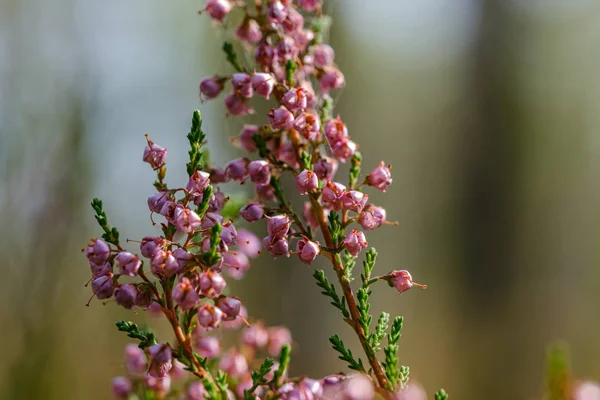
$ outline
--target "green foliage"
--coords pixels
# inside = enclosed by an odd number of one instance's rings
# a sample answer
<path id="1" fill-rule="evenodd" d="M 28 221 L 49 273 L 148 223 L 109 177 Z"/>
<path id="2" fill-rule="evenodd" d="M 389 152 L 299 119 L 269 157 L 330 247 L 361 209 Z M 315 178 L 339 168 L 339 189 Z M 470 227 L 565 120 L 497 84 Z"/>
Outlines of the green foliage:
<path id="1" fill-rule="evenodd" d="M 247 197 L 240 195 L 241 196 L 231 197 L 226 201 L 221 213 L 225 221 L 235 219 L 239 214 L 240 210 L 248 201 Z"/>
<path id="2" fill-rule="evenodd" d="M 331 119 L 333 114 L 334 102 L 332 98 L 327 95 L 323 95 L 323 102 L 320 111 L 320 115 L 321 121 L 325 121 Z"/>
<path id="3" fill-rule="evenodd" d="M 389 319 L 390 315 L 386 312 L 382 312 L 379 318 L 376 326 L 375 333 L 369 334 L 369 342 L 374 352 L 378 352 L 380 350 L 380 346 L 381 342 L 385 336 L 388 327 Z"/>
<path id="4" fill-rule="evenodd" d="M 254 400 L 254 396 L 252 394 L 260 385 L 264 385 L 268 382 L 265 377 L 271 370 L 274 365 L 274 359 L 266 358 L 261 365 L 258 371 L 252 371 L 251 374 L 253 384 L 251 388 L 244 391 L 244 396 L 245 400 Z"/>
<path id="5" fill-rule="evenodd" d="M 211 198 L 212 198 L 214 191 L 213 185 L 209 185 L 204 189 L 201 203 L 197 206 L 196 211 L 196 212 L 200 218 L 203 218 L 209 207 L 209 203 Z"/>
<path id="6" fill-rule="evenodd" d="M 342 341 L 336 333 L 329 340 L 332 345 L 333 349 L 340 354 L 339 359 L 348 363 L 348 368 L 364 373 L 365 371 L 363 364 L 361 359 L 356 360 L 353 355 L 351 351 L 345 347 Z"/>
<path id="7" fill-rule="evenodd" d="M 312 158 L 307 152 L 303 150 L 301 154 L 300 160 L 300 164 L 304 170 L 311 170 L 313 169 L 312 162 Z"/>
<path id="8" fill-rule="evenodd" d="M 332 237 L 333 243 L 336 247 L 337 246 L 344 241 L 344 231 L 340 221 L 340 215 L 335 211 L 331 211 L 328 217 L 329 224 L 328 227 L 330 233 Z"/>
<path id="9" fill-rule="evenodd" d="M 332 300 L 331 304 L 335 307 L 341 311 L 345 319 L 351 318 L 349 312 L 347 309 L 344 296 L 340 298 L 337 293 L 334 286 L 331 284 L 325 275 L 324 271 L 316 269 L 313 274 L 318 286 L 323 289 L 322 295 L 323 294 L 331 298 Z"/>
<path id="10" fill-rule="evenodd" d="M 202 382 L 207 392 L 205 396 L 206 400 L 222 400 L 222 398 L 218 392 L 217 393 L 217 389 L 213 383 L 208 378 L 204 378 L 203 377 Z M 223 398 L 227 400 L 227 397 Z"/>
<path id="11" fill-rule="evenodd" d="M 282 207 L 286 207 L 289 208 L 289 205 L 285 197 L 285 194 L 281 186 L 280 179 L 277 177 L 271 177 L 270 184 L 273 188 L 275 197 L 276 197 Z"/>
<path id="12" fill-rule="evenodd" d="M 199 110 L 195 110 L 193 114 L 191 129 L 187 136 L 191 148 L 188 153 L 191 160 L 186 165 L 187 172 L 190 177 L 196 172 L 194 171 L 202 170 L 204 166 L 203 158 L 203 154 L 201 150 L 203 144 L 206 137 L 204 133 L 201 129 L 202 123 L 201 115 Z"/>
<path id="13" fill-rule="evenodd" d="M 130 321 L 117 321 L 115 324 L 119 331 L 127 332 L 128 337 L 140 340 L 138 347 L 144 349 L 148 347 L 157 343 L 154 333 L 140 328 L 134 323 Z"/>
<path id="14" fill-rule="evenodd" d="M 346 251 L 343 252 L 344 262 L 344 274 L 348 279 L 348 280 L 352 281 L 352 271 L 355 266 L 356 262 L 356 258 Z"/>
<path id="15" fill-rule="evenodd" d="M 237 72 L 243 72 L 244 70 L 240 65 L 238 61 L 237 55 L 234 50 L 232 43 L 228 42 L 224 42 L 222 48 L 222 49 L 226 55 L 227 60 L 233 67 Z"/>
<path id="16" fill-rule="evenodd" d="M 269 155 L 269 151 L 267 147 L 266 142 L 262 136 L 258 133 L 257 133 L 252 136 L 252 139 L 255 144 L 258 151 L 260 157 L 264 159 L 268 157 Z"/>
<path id="17" fill-rule="evenodd" d="M 555 344 L 548 348 L 546 366 L 546 400 L 562 400 L 570 398 L 570 381 L 571 373 L 569 352 L 566 346 L 562 344 Z"/>
<path id="18" fill-rule="evenodd" d="M 357 150 L 353 156 L 351 160 L 351 166 L 349 172 L 349 187 L 352 188 L 356 187 L 361 170 L 360 166 L 362 159 L 362 155 Z"/>
<path id="19" fill-rule="evenodd" d="M 291 345 L 286 344 L 281 347 L 279 358 L 279 364 L 278 368 L 275 372 L 273 380 L 275 387 L 279 387 L 281 384 L 281 379 L 288 367 L 291 357 Z"/>
<path id="20" fill-rule="evenodd" d="M 370 325 L 372 321 L 372 317 L 369 313 L 370 307 L 369 301 L 370 291 L 365 288 L 360 288 L 357 292 L 357 305 L 360 316 L 358 319 L 358 322 L 361 326 L 364 332 L 366 337 L 369 337 Z"/>
<path id="21" fill-rule="evenodd" d="M 228 385 L 227 381 L 228 379 L 227 374 L 223 371 L 222 370 L 218 370 L 216 380 L 216 384 L 219 390 L 222 399 L 228 399 L 227 391 Z"/>
<path id="22" fill-rule="evenodd" d="M 119 231 L 114 226 L 112 229 L 109 227 L 106 214 L 103 210 L 102 205 L 102 201 L 97 198 L 94 198 L 91 203 L 91 205 L 95 212 L 95 218 L 102 229 L 103 229 L 104 233 L 101 237 L 107 242 L 119 246 Z"/>
<path id="23" fill-rule="evenodd" d="M 388 389 L 393 390 L 397 388 L 401 384 L 403 379 L 408 379 L 406 370 L 406 378 L 402 370 L 398 368 L 398 350 L 399 348 L 398 343 L 401 337 L 401 332 L 403 324 L 403 317 L 396 317 L 393 322 L 390 333 L 388 335 L 388 345 L 384 347 L 385 361 L 382 363 L 385 369 L 385 373 L 388 380 Z"/>
<path id="24" fill-rule="evenodd" d="M 211 229 L 210 250 L 202 254 L 203 259 L 206 265 L 212 266 L 218 262 L 221 258 L 221 254 L 217 251 L 219 244 L 221 240 L 220 235 L 222 231 L 222 225 L 216 221 Z"/>
<path id="25" fill-rule="evenodd" d="M 293 76 L 295 72 L 298 68 L 298 64 L 294 61 L 290 59 L 286 63 L 285 67 L 286 71 L 286 79 L 290 87 L 294 87 L 294 81 Z"/>
<path id="26" fill-rule="evenodd" d="M 375 265 L 377 254 L 376 248 L 370 248 L 367 252 L 365 258 L 363 262 L 364 273 L 362 275 L 361 273 L 362 287 L 367 288 L 370 283 L 369 283 L 371 275 Z"/>
<path id="27" fill-rule="evenodd" d="M 449 398 L 449 397 L 446 391 L 442 388 L 436 393 L 435 394 L 435 400 L 445 400 Z"/>

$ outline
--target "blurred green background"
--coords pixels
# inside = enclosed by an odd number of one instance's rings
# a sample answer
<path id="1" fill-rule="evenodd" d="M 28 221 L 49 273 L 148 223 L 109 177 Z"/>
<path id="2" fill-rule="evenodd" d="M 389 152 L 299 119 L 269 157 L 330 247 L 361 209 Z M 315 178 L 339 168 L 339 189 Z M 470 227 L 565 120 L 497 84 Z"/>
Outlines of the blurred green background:
<path id="1" fill-rule="evenodd" d="M 373 312 L 384 310 L 406 317 L 400 351 L 401 363 L 410 365 L 412 378 L 421 382 L 430 394 L 442 386 L 456 399 L 535 399 L 542 391 L 544 353 L 548 343 L 560 338 L 569 341 L 577 376 L 600 379 L 600 309 L 600 134 L 600 2 L 593 0 L 374 0 L 339 0 L 326 3 L 335 20 L 330 37 L 348 84 L 338 97 L 338 109 L 370 167 L 382 160 L 393 164 L 394 183 L 385 195 L 375 193 L 371 199 L 387 208 L 389 219 L 401 222 L 397 229 L 386 227 L 372 233 L 368 241 L 379 250 L 379 272 L 407 267 L 417 281 L 430 285 L 428 291 L 412 291 L 400 296 L 384 286 L 376 289 Z M 82 286 L 90 274 L 80 249 L 99 232 L 88 203 L 94 195 L 103 199 L 110 220 L 130 239 L 153 233 L 144 199 L 152 192 L 152 172 L 141 161 L 145 131 L 159 144 L 169 147 L 169 182 L 183 184 L 188 129 L 192 110 L 201 107 L 213 157 L 221 165 L 236 154 L 226 140 L 239 132 L 240 120 L 225 119 L 221 101 L 199 105 L 196 89 L 201 77 L 228 69 L 219 48 L 226 35 L 196 13 L 204 2 L 177 1 L 0 0 L 0 204 L 2 271 L 0 281 L 0 399 L 108 399 L 110 377 L 123 372 L 121 353 L 127 339 L 112 326 L 115 319 L 144 318 L 99 302 L 85 308 L 90 291 Z M 251 315 L 291 327 L 296 342 L 292 373 L 316 377 L 343 369 L 326 339 L 337 330 L 354 347 L 358 344 L 312 282 L 311 271 L 293 260 L 256 261 L 247 278 L 234 289 L 246 301 Z"/>

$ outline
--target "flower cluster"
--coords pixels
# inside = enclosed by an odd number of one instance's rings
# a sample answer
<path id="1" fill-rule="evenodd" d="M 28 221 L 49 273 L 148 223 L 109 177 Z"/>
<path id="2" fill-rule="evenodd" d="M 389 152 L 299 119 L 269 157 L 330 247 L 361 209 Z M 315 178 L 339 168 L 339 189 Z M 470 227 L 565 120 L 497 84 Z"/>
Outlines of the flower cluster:
<path id="1" fill-rule="evenodd" d="M 203 151 L 205 141 L 199 110 L 194 113 L 189 139 L 188 181 L 185 187 L 171 188 L 166 183 L 167 150 L 148 139 L 142 158 L 156 171 L 155 192 L 146 201 L 153 225 L 160 224 L 160 233 L 139 240 L 139 256 L 122 247 L 117 229 L 109 226 L 100 201 L 95 199 L 92 204 L 104 233 L 101 239 L 93 239 L 85 249 L 92 275 L 91 284 L 94 296 L 101 300 L 113 297 L 118 305 L 164 315 L 173 329 L 174 341 L 158 342 L 153 334 L 130 322 L 117 322 L 117 328 L 140 342 L 125 349 L 128 376 L 115 378 L 112 391 L 119 398 L 150 393 L 159 398 L 185 393 L 185 399 L 371 399 L 377 392 L 387 399 L 418 399 L 413 386 L 408 386 L 408 367 L 398 366 L 397 351 L 403 319 L 397 316 L 388 328 L 391 316 L 383 311 L 373 329 L 370 308 L 371 285 L 384 279 L 401 293 L 416 285 L 408 271 L 397 270 L 381 276 L 372 276 L 377 252 L 368 245 L 365 233 L 388 223 L 385 209 L 370 202 L 366 187 L 384 192 L 392 182 L 391 166 L 381 162 L 361 180 L 362 158 L 342 118 L 332 116 L 334 102 L 329 93 L 344 86 L 344 77 L 336 65 L 334 50 L 322 40 L 328 24 L 321 12 L 320 0 L 272 0 L 250 4 L 225 0 L 209 0 L 203 10 L 219 25 L 233 12 L 242 16 L 234 34 L 244 50 L 254 55 L 255 65 L 250 69 L 239 64 L 234 46 L 226 42 L 223 48 L 236 73 L 210 76 L 200 82 L 200 95 L 203 100 L 215 99 L 226 90 L 223 100 L 229 116 L 244 116 L 255 112 L 251 104 L 256 95 L 271 105 L 262 125 L 246 125 L 231 141 L 247 155 L 228 162 L 222 168 L 210 165 Z M 322 270 L 313 271 L 317 283 L 356 333 L 367 359 L 367 366 L 348 349 L 337 334 L 330 337 L 331 344 L 355 375 L 332 375 L 321 379 L 287 378 L 292 334 L 284 327 L 268 327 L 249 317 L 241 299 L 229 293 L 227 278 L 241 279 L 260 252 L 276 258 L 294 256 L 309 266 L 320 256 L 331 265 L 343 294 L 341 298 Z M 241 207 L 235 207 L 219 185 L 228 181 L 253 185 L 255 196 Z M 285 174 L 293 177 L 297 194 L 306 198 L 301 214 L 294 210 L 279 182 Z M 365 257 L 361 288 L 356 291 L 350 286 L 354 265 L 362 252 Z M 261 239 L 241 225 L 264 223 L 268 235 Z M 220 337 L 227 331 L 237 331 L 237 341 L 225 350 Z M 179 380 L 186 370 L 199 379 L 184 381 L 178 390 L 172 390 L 172 381 Z M 350 172 L 344 185 L 337 173 L 339 163 L 350 163 Z M 376 355 L 383 345 L 384 361 Z"/>

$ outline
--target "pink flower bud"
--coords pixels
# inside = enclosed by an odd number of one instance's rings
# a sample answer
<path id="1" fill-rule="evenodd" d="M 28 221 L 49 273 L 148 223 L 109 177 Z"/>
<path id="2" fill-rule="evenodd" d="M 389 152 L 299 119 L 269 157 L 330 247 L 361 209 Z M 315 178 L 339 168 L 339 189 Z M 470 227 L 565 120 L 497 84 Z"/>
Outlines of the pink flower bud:
<path id="1" fill-rule="evenodd" d="M 366 204 L 368 199 L 368 195 L 356 190 L 351 190 L 344 193 L 341 197 L 342 205 L 342 209 L 350 211 L 354 211 L 358 213 L 363 209 Z"/>
<path id="2" fill-rule="evenodd" d="M 137 287 L 133 284 L 126 284 L 120 286 L 115 289 L 114 293 L 115 299 L 117 304 L 127 309 L 131 309 L 136 305 L 137 291 Z"/>
<path id="3" fill-rule="evenodd" d="M 190 209 L 184 207 L 179 205 L 175 208 L 174 215 L 174 224 L 177 228 L 179 230 L 186 233 L 191 233 L 195 230 L 201 226 L 201 220 L 197 213 Z"/>
<path id="4" fill-rule="evenodd" d="M 306 90 L 302 87 L 298 88 L 291 89 L 285 93 L 282 99 L 283 104 L 291 111 L 304 110 L 307 106 L 307 98 L 308 94 Z"/>
<path id="5" fill-rule="evenodd" d="M 141 262 L 137 256 L 131 253 L 122 251 L 118 253 L 115 259 L 117 261 L 120 274 L 129 276 L 133 277 L 137 275 Z"/>
<path id="6" fill-rule="evenodd" d="M 237 280 L 242 279 L 246 272 L 250 267 L 250 263 L 248 257 L 242 252 L 240 251 L 236 253 L 227 253 L 223 254 L 223 264 L 228 268 L 226 270 L 231 277 Z"/>
<path id="7" fill-rule="evenodd" d="M 227 94 L 224 100 L 225 105 L 229 114 L 236 116 L 243 116 L 254 113 L 254 111 L 248 104 L 246 98 L 242 97 L 238 95 L 234 92 Z"/>
<path id="8" fill-rule="evenodd" d="M 255 43 L 259 41 L 262 37 L 262 33 L 259 25 L 257 21 L 253 19 L 245 19 L 242 23 L 236 30 L 236 37 L 240 40 L 245 41 L 249 43 Z"/>
<path id="9" fill-rule="evenodd" d="M 358 222 L 364 230 L 369 231 L 374 229 L 382 225 L 386 220 L 386 212 L 383 208 L 375 206 L 371 204 L 367 204 L 359 216 Z"/>
<path id="10" fill-rule="evenodd" d="M 212 167 L 209 172 L 210 172 L 210 179 L 212 183 L 224 183 L 228 181 L 228 179 L 224 169 L 219 168 L 215 167 Z"/>
<path id="11" fill-rule="evenodd" d="M 298 43 L 290 36 L 284 36 L 277 44 L 277 56 L 280 61 L 285 61 L 289 60 L 294 59 L 298 56 L 301 49 Z"/>
<path id="12" fill-rule="evenodd" d="M 262 219 L 264 215 L 264 208 L 262 204 L 256 202 L 252 202 L 247 204 L 240 209 L 240 214 L 243 219 L 251 223 L 258 221 Z"/>
<path id="13" fill-rule="evenodd" d="M 187 390 L 187 394 L 186 395 L 185 400 L 204 400 L 206 399 L 206 395 L 208 394 L 204 386 L 201 382 L 195 381 L 190 384 Z"/>
<path id="14" fill-rule="evenodd" d="M 236 244 L 237 238 L 237 231 L 235 227 L 231 221 L 228 221 L 228 222 L 222 225 L 222 230 L 220 236 L 221 240 L 228 246 L 232 246 Z"/>
<path id="15" fill-rule="evenodd" d="M 324 180 L 329 180 L 333 179 L 338 167 L 339 163 L 334 159 L 329 157 L 325 157 L 316 161 L 313 169 L 319 179 Z"/>
<path id="16" fill-rule="evenodd" d="M 364 375 L 360 374 L 357 374 L 343 381 L 342 387 L 343 387 L 342 398 L 345 400 L 372 400 L 375 396 L 375 392 L 372 381 Z"/>
<path id="17" fill-rule="evenodd" d="M 257 257 L 262 246 L 260 239 L 253 233 L 245 229 L 238 229 L 238 239 L 237 244 L 238 252 L 243 254 L 248 257 L 253 258 Z"/>
<path id="18" fill-rule="evenodd" d="M 135 302 L 137 307 L 139 307 L 144 310 L 148 309 L 154 304 L 159 305 L 152 301 L 154 295 L 151 290 L 151 289 L 146 286 L 140 285 L 138 288 L 138 290 Z M 160 313 L 160 308 L 159 311 Z"/>
<path id="19" fill-rule="evenodd" d="M 311 241 L 306 238 L 301 238 L 297 243 L 296 251 L 300 260 L 304 263 L 310 265 L 311 263 L 317 256 L 320 252 L 320 246 L 318 242 Z"/>
<path id="20" fill-rule="evenodd" d="M 224 371 L 233 378 L 238 378 L 244 375 L 248 372 L 248 364 L 243 354 L 236 350 L 231 350 L 224 355 L 221 359 L 219 363 L 219 369 Z"/>
<path id="21" fill-rule="evenodd" d="M 294 123 L 295 130 L 296 128 L 302 136 L 310 141 L 317 141 L 320 131 L 320 121 L 319 117 L 315 114 L 311 112 L 301 113 L 295 120 Z"/>
<path id="22" fill-rule="evenodd" d="M 294 116 L 289 110 L 282 106 L 275 109 L 271 109 L 268 114 L 269 121 L 272 126 L 273 130 L 287 130 L 292 128 L 294 120 Z"/>
<path id="23" fill-rule="evenodd" d="M 248 318 L 248 314 L 246 308 L 242 305 L 240 310 L 239 317 L 233 320 L 229 321 L 222 321 L 222 327 L 226 329 L 239 329 L 243 324 L 244 326 L 244 322 L 242 318 L 246 319 Z"/>
<path id="24" fill-rule="evenodd" d="M 198 324 L 208 331 L 215 329 L 219 326 L 223 318 L 223 313 L 220 308 L 214 306 L 207 303 L 200 307 L 198 311 L 197 320 L 198 318 Z"/>
<path id="25" fill-rule="evenodd" d="M 92 239 L 92 242 L 87 246 L 85 250 L 85 254 L 88 259 L 95 264 L 100 265 L 104 264 L 108 259 L 110 255 L 110 248 L 107 243 L 100 239 Z"/>
<path id="26" fill-rule="evenodd" d="M 185 364 L 184 364 L 176 359 L 174 359 L 173 364 L 173 366 L 169 373 L 171 378 L 174 380 L 180 380 L 186 377 L 187 373 L 185 369 L 186 368 Z"/>
<path id="27" fill-rule="evenodd" d="M 317 9 L 321 4 L 321 0 L 298 0 L 296 1 L 299 7 L 300 7 L 305 11 L 313 11 Z"/>
<path id="28" fill-rule="evenodd" d="M 136 345 L 130 343 L 125 347 L 124 354 L 125 364 L 127 369 L 129 373 L 135 375 L 139 375 L 143 374 L 146 370 L 147 366 L 147 360 L 146 355 L 143 350 Z"/>
<path id="29" fill-rule="evenodd" d="M 147 199 L 147 203 L 150 211 L 155 213 L 159 213 L 164 205 L 170 197 L 168 191 L 161 191 L 154 194 Z"/>
<path id="30" fill-rule="evenodd" d="M 104 275 L 108 275 L 108 274 L 113 272 L 113 266 L 108 262 L 98 265 L 94 263 L 90 260 L 89 263 L 92 275 L 93 278 L 97 278 Z"/>
<path id="31" fill-rule="evenodd" d="M 410 273 L 406 270 L 394 270 L 382 278 L 387 281 L 390 286 L 395 288 L 400 294 L 408 290 L 414 286 L 418 286 L 424 288 L 424 290 L 428 286 L 419 284 L 413 281 Z"/>
<path id="32" fill-rule="evenodd" d="M 320 77 L 319 81 L 320 85 L 320 89 L 322 93 L 327 93 L 333 89 L 337 89 L 343 87 L 345 83 L 344 76 L 339 70 L 333 67 L 329 67 L 325 69 L 324 74 Z"/>
<path id="33" fill-rule="evenodd" d="M 166 240 L 161 237 L 144 237 L 140 245 L 140 249 L 143 256 L 147 258 L 152 259 L 159 251 L 163 249 L 166 244 Z"/>
<path id="34" fill-rule="evenodd" d="M 121 376 L 113 378 L 111 388 L 114 396 L 120 399 L 127 399 L 133 390 L 133 386 L 129 378 Z"/>
<path id="35" fill-rule="evenodd" d="M 356 143 L 350 140 L 340 141 L 331 144 L 332 155 L 337 158 L 340 162 L 344 163 L 348 161 L 352 157 L 356 151 L 357 147 Z"/>
<path id="36" fill-rule="evenodd" d="M 285 255 L 287 257 L 289 257 L 289 244 L 287 238 L 273 238 L 268 236 L 263 239 L 263 243 L 266 251 L 270 253 L 274 258 Z"/>
<path id="37" fill-rule="evenodd" d="M 303 211 L 303 215 L 304 217 L 306 222 L 310 228 L 315 229 L 319 228 L 319 223 L 315 212 L 314 211 L 310 202 L 305 202 L 304 204 Z M 327 213 L 328 209 L 324 211 Z"/>
<path id="38" fill-rule="evenodd" d="M 274 200 L 275 199 L 274 190 L 272 186 L 270 185 L 256 185 L 255 191 L 257 196 L 259 200 L 266 201 Z"/>
<path id="39" fill-rule="evenodd" d="M 149 389 L 157 394 L 159 398 L 164 398 L 165 395 L 170 392 L 171 388 L 171 378 L 168 374 L 163 378 L 157 378 L 150 375 L 145 375 L 144 380 L 145 384 Z"/>
<path id="40" fill-rule="evenodd" d="M 304 80 L 300 82 L 300 86 L 306 90 L 307 92 L 307 108 L 311 109 L 315 109 L 317 106 L 317 100 L 315 92 L 310 80 Z"/>
<path id="41" fill-rule="evenodd" d="M 151 271 L 157 278 L 161 279 L 168 278 L 172 276 L 179 270 L 179 266 L 176 260 L 171 251 L 164 251 L 160 250 L 151 261 Z"/>
<path id="42" fill-rule="evenodd" d="M 207 229 L 212 228 L 216 222 L 222 223 L 223 221 L 223 216 L 220 214 L 215 213 L 211 212 L 207 212 L 202 220 L 201 228 L 203 229 Z M 207 249 L 203 250 L 204 251 L 208 251 L 208 247 Z"/>
<path id="43" fill-rule="evenodd" d="M 304 170 L 296 177 L 295 181 L 296 187 L 301 195 L 307 194 L 308 192 L 312 192 L 318 189 L 319 182 L 317 176 L 313 171 L 308 170 Z"/>
<path id="44" fill-rule="evenodd" d="M 289 218 L 286 214 L 282 214 L 271 217 L 267 217 L 268 221 L 267 226 L 269 236 L 273 238 L 282 238 L 286 236 L 291 226 L 291 222 Z"/>
<path id="45" fill-rule="evenodd" d="M 248 171 L 250 178 L 252 182 L 258 185 L 265 185 L 269 184 L 271 177 L 271 166 L 267 161 L 263 160 L 256 160 L 251 162 L 248 166 Z"/>
<path id="46" fill-rule="evenodd" d="M 216 272 L 210 270 L 205 272 L 200 273 L 199 278 L 199 289 L 201 294 L 207 297 L 212 298 L 216 298 L 222 291 L 226 287 L 226 282 L 220 274 Z"/>
<path id="47" fill-rule="evenodd" d="M 210 212 L 216 213 L 220 213 L 222 210 L 226 201 L 230 199 L 229 198 L 225 196 L 225 194 L 220 191 L 220 188 L 216 188 L 216 190 L 213 195 L 209 201 L 208 210 Z"/>
<path id="48" fill-rule="evenodd" d="M 287 328 L 280 326 L 275 327 L 268 328 L 268 340 L 267 351 L 273 356 L 279 355 L 282 346 L 286 344 L 291 345 L 292 341 L 292 337 L 290 332 Z"/>
<path id="49" fill-rule="evenodd" d="M 282 23 L 283 30 L 287 34 L 293 35 L 298 33 L 298 32 L 304 25 L 304 19 L 302 15 L 297 11 L 293 8 L 288 8 L 288 14 L 286 18 Z"/>
<path id="50" fill-rule="evenodd" d="M 402 389 L 397 391 L 396 395 L 395 400 L 427 400 L 428 398 L 427 394 L 421 385 L 412 381 Z M 580 399 L 576 398 L 573 400 L 584 400 Z M 600 390 L 597 395 L 600 396 Z"/>
<path id="51" fill-rule="evenodd" d="M 261 66 L 266 67 L 270 67 L 274 60 L 276 53 L 275 49 L 272 47 L 268 41 L 263 40 L 256 48 L 254 56 L 257 63 Z M 264 94 L 258 92 L 257 87 L 253 84 L 254 90 L 262 96 Z"/>
<path id="52" fill-rule="evenodd" d="M 205 10 L 208 12 L 212 19 L 221 23 L 224 18 L 232 9 L 232 3 L 228 0 L 208 0 Z"/>
<path id="53" fill-rule="evenodd" d="M 200 93 L 203 98 L 207 100 L 215 98 L 220 94 L 223 89 L 223 79 L 216 75 L 215 76 L 202 79 L 199 87 Z"/>
<path id="54" fill-rule="evenodd" d="M 340 183 L 328 181 L 322 192 L 322 200 L 324 205 L 328 208 L 334 210 L 341 210 L 342 206 L 341 198 L 346 192 L 346 187 Z"/>
<path id="55" fill-rule="evenodd" d="M 144 150 L 143 157 L 143 161 L 149 163 L 154 170 L 158 169 L 165 165 L 167 153 L 167 149 L 159 146 L 147 138 L 147 145 Z"/>
<path id="56" fill-rule="evenodd" d="M 92 280 L 91 284 L 93 292 L 99 300 L 110 298 L 113 294 L 114 290 L 114 282 L 112 273 L 101 276 Z"/>
<path id="57" fill-rule="evenodd" d="M 295 168 L 299 166 L 297 152 L 290 140 L 282 143 L 278 150 L 276 152 L 276 156 L 278 160 L 291 166 Z"/>
<path id="58" fill-rule="evenodd" d="M 267 17 L 270 23 L 275 24 L 281 24 L 285 19 L 287 17 L 288 9 L 282 2 L 278 0 L 273 1 L 269 2 L 267 10 Z"/>
<path id="59" fill-rule="evenodd" d="M 199 297 L 188 278 L 185 277 L 180 279 L 179 283 L 177 283 L 173 289 L 172 295 L 177 304 L 184 310 L 189 310 L 195 307 L 198 303 Z"/>
<path id="60" fill-rule="evenodd" d="M 190 195 L 195 196 L 199 196 L 203 195 L 204 190 L 207 188 L 210 182 L 210 174 L 206 172 L 202 171 L 195 171 L 193 175 L 190 177 L 186 188 Z"/>
<path id="61" fill-rule="evenodd" d="M 333 63 L 335 53 L 333 49 L 330 45 L 326 44 L 318 44 L 313 47 L 313 51 L 314 61 L 315 66 L 321 68 L 332 65 Z"/>
<path id="62" fill-rule="evenodd" d="M 573 395 L 572 400 L 596 400 L 600 398 L 600 386 L 598 383 L 591 381 L 584 381 L 582 382 L 577 382 L 573 391 Z"/>
<path id="63" fill-rule="evenodd" d="M 349 140 L 349 136 L 346 124 L 342 122 L 339 116 L 336 119 L 327 121 L 324 127 L 324 133 L 326 138 L 330 145 L 336 142 Z"/>
<path id="64" fill-rule="evenodd" d="M 251 125 L 245 124 L 238 138 L 233 142 L 236 146 L 248 152 L 253 152 L 257 150 L 253 137 L 254 135 L 259 134 L 259 127 L 255 125 Z"/>
<path id="65" fill-rule="evenodd" d="M 157 378 L 165 378 L 172 367 L 172 353 L 171 349 L 169 345 L 165 343 L 166 344 L 156 344 L 147 348 L 150 359 L 149 366 L 147 374 L 151 376 Z"/>
<path id="66" fill-rule="evenodd" d="M 181 272 L 191 265 L 193 265 L 194 258 L 193 254 L 187 251 L 182 248 L 178 248 L 172 253 L 175 258 L 178 265 L 178 272 Z"/>
<path id="67" fill-rule="evenodd" d="M 267 345 L 269 336 L 267 331 L 263 324 L 256 323 L 243 331 L 241 339 L 243 343 L 253 348 L 258 349 L 265 347 Z"/>
<path id="68" fill-rule="evenodd" d="M 246 157 L 233 160 L 226 164 L 225 171 L 229 179 L 240 182 L 244 181 L 248 175 L 248 171 L 249 161 Z"/>
<path id="69" fill-rule="evenodd" d="M 227 321 L 228 320 L 235 320 L 240 313 L 242 302 L 236 297 L 229 297 L 221 296 L 216 300 L 215 304 L 223 313 L 222 319 Z"/>
<path id="70" fill-rule="evenodd" d="M 383 161 L 367 176 L 367 184 L 385 192 L 387 187 L 392 183 L 391 173 L 390 170 L 391 166 L 389 165 L 386 167 Z"/>
<path id="71" fill-rule="evenodd" d="M 350 254 L 355 257 L 356 257 L 363 248 L 367 248 L 368 244 L 365 237 L 364 233 L 355 229 L 346 235 L 343 243 L 346 250 Z"/>
<path id="72" fill-rule="evenodd" d="M 207 358 L 214 358 L 218 356 L 221 352 L 221 346 L 220 341 L 217 337 L 211 336 L 199 336 L 195 343 L 198 354 L 202 357 Z"/>
<path id="73" fill-rule="evenodd" d="M 234 92 L 235 91 L 236 95 L 240 96 L 244 98 L 251 98 L 253 95 L 253 89 L 251 83 L 251 78 L 249 74 L 243 73 L 234 73 L 232 76 L 231 81 Z"/>

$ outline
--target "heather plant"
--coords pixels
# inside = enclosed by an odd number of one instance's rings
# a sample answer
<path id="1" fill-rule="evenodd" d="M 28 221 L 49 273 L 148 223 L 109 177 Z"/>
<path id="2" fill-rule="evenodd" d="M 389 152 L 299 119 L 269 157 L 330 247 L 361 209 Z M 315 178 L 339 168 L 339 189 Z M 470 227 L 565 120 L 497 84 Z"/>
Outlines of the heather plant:
<path id="1" fill-rule="evenodd" d="M 249 156 L 232 160 L 221 168 L 211 163 L 208 156 L 200 111 L 193 111 L 189 140 L 188 181 L 186 187 L 171 187 L 167 182 L 167 149 L 146 138 L 143 160 L 156 172 L 155 193 L 147 199 L 151 222 L 161 230 L 138 241 L 121 239 L 119 230 L 110 224 L 98 198 L 91 203 L 104 234 L 84 248 L 91 270 L 92 299 L 113 299 L 119 306 L 163 316 L 172 328 L 174 338 L 162 338 L 130 321 L 118 321 L 115 326 L 134 341 L 123 350 L 128 374 L 114 379 L 111 388 L 117 398 L 160 399 L 164 398 L 207 399 L 341 399 L 366 400 L 376 398 L 413 400 L 425 398 L 422 388 L 409 382 L 409 368 L 399 363 L 398 352 L 404 318 L 383 312 L 373 321 L 370 302 L 373 288 L 385 282 L 401 294 L 418 285 L 407 270 L 376 271 L 377 250 L 369 245 L 366 233 L 375 229 L 394 229 L 385 210 L 369 201 L 368 190 L 385 191 L 392 182 L 391 167 L 384 162 L 364 162 L 341 116 L 335 116 L 332 93 L 344 86 L 344 76 L 336 65 L 334 49 L 324 42 L 331 19 L 321 13 L 320 0 L 234 2 L 227 0 L 209 0 L 201 13 L 209 15 L 217 29 L 235 24 L 235 46 L 227 41 L 222 47 L 232 70 L 202 79 L 199 90 L 202 101 L 216 99 L 226 90 L 223 101 L 230 117 L 254 114 L 251 103 L 262 97 L 270 109 L 261 125 L 247 125 L 230 141 Z M 332 346 L 350 370 L 318 379 L 288 376 L 292 339 L 289 329 L 280 326 L 268 327 L 251 316 L 242 303 L 227 287 L 227 279 L 241 279 L 259 255 L 274 257 L 279 264 L 294 256 L 309 267 L 318 256 L 328 260 L 336 279 L 330 281 L 323 270 L 312 270 L 316 283 L 360 341 L 361 351 L 351 350 L 336 333 L 329 338 Z M 231 182 L 254 186 L 255 197 L 242 205 L 232 201 L 219 184 Z M 268 235 L 260 239 L 243 224 L 266 224 Z M 294 209 L 289 199 L 297 195 L 306 199 L 301 210 Z M 287 192 L 281 181 L 285 175 L 293 177 L 296 186 Z M 242 65 L 239 51 L 253 54 L 254 64 Z M 226 331 L 237 339 L 226 349 L 222 339 Z M 337 173 L 339 163 L 349 163 L 348 177 Z M 434 395 L 436 400 L 448 398 L 442 389 Z M 353 280 L 360 282 L 357 291 L 350 285 Z M 139 243 L 138 253 L 134 252 L 132 243 Z"/>

